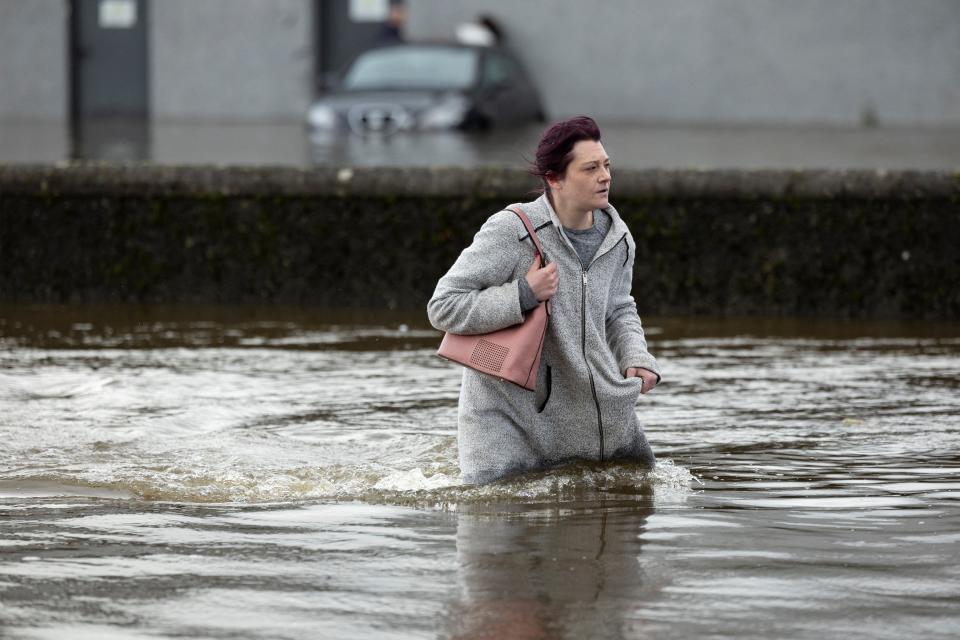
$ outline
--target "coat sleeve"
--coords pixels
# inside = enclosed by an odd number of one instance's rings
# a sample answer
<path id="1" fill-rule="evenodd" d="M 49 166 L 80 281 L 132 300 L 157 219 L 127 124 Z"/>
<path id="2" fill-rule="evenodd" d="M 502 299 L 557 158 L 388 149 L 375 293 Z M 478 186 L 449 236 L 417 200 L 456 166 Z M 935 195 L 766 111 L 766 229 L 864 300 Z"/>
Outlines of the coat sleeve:
<path id="1" fill-rule="evenodd" d="M 632 241 L 627 245 L 631 255 L 620 276 L 611 289 L 608 303 L 606 321 L 606 333 L 608 343 L 617 360 L 620 373 L 631 367 L 643 368 L 654 372 L 660 381 L 660 370 L 657 361 L 648 351 L 644 333 L 635 302 L 631 293 L 635 251 L 635 245 Z"/>
<path id="2" fill-rule="evenodd" d="M 438 330 L 467 335 L 486 333 L 517 324 L 523 321 L 517 280 L 513 279 L 520 257 L 516 225 L 520 222 L 514 213 L 505 211 L 492 215 L 476 234 L 470 246 L 464 249 L 450 269 L 439 281 L 427 307 L 429 321 Z"/>

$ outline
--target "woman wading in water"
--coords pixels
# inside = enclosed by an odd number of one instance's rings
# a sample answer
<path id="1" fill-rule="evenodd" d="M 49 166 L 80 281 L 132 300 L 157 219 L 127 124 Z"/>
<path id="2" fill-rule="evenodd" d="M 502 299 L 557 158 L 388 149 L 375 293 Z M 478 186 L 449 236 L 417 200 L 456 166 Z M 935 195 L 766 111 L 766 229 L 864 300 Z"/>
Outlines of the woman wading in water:
<path id="1" fill-rule="evenodd" d="M 534 173 L 543 180 L 544 194 L 532 202 L 517 204 L 530 220 L 545 251 L 548 264 L 542 267 L 522 221 L 511 211 L 500 211 L 489 218 L 439 283 L 427 307 L 430 321 L 438 330 L 462 334 L 486 333 L 522 322 L 524 314 L 543 300 L 551 300 L 551 315 L 534 392 L 465 367 L 463 374 L 458 413 L 458 447 L 463 481 L 480 485 L 516 473 L 550 468 L 578 460 L 626 460 L 653 466 L 655 458 L 634 413 L 638 394 L 650 391 L 660 380 L 658 364 L 649 352 L 631 290 L 636 247 L 630 232 L 608 199 L 611 181 L 609 159 L 601 143 L 600 131 L 593 119 L 583 116 L 551 125 L 538 143 Z"/>

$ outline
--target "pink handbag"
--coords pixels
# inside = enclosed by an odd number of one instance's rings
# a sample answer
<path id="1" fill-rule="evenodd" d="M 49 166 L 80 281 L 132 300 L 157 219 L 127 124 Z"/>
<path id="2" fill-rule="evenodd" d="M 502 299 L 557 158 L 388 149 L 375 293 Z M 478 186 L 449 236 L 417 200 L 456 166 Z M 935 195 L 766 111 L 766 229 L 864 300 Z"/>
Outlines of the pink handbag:
<path id="1" fill-rule="evenodd" d="M 541 301 L 539 305 L 525 314 L 522 323 L 486 334 L 466 335 L 446 333 L 439 347 L 438 355 L 454 362 L 534 391 L 545 336 L 550 315 L 549 301 Z M 523 222 L 536 248 L 536 254 L 540 256 L 542 265 L 546 265 L 545 253 L 529 220 L 523 211 L 518 208 L 510 208 Z"/>

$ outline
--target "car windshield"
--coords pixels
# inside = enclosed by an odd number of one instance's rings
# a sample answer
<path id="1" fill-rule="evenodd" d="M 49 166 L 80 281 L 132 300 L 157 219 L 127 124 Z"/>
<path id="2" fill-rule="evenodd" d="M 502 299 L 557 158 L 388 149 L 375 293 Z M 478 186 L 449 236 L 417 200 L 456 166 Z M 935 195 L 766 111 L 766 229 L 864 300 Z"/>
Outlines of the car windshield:
<path id="1" fill-rule="evenodd" d="M 449 47 L 426 47 L 406 46 L 372 50 L 362 55 L 351 65 L 344 78 L 343 87 L 347 89 L 466 89 L 474 83 L 477 66 L 476 61 L 477 54 L 474 50 Z"/>

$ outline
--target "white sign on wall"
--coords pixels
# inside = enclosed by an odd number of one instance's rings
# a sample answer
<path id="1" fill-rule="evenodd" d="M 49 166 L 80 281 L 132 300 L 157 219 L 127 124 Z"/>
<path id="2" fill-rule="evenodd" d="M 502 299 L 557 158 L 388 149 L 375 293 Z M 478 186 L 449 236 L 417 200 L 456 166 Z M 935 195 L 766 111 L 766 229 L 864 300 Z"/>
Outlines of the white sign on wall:
<path id="1" fill-rule="evenodd" d="M 382 22 L 386 21 L 389 15 L 389 0 L 350 0 L 349 7 L 349 16 L 351 21 L 356 22 Z"/>
<path id="2" fill-rule="evenodd" d="M 101 0 L 98 9 L 98 20 L 100 28 L 127 29 L 134 27 L 137 21 L 137 8 L 135 0 Z"/>

